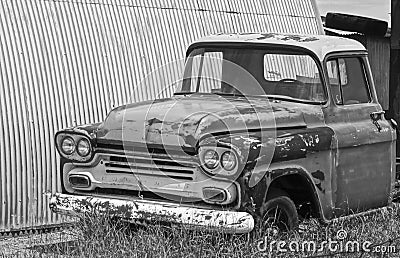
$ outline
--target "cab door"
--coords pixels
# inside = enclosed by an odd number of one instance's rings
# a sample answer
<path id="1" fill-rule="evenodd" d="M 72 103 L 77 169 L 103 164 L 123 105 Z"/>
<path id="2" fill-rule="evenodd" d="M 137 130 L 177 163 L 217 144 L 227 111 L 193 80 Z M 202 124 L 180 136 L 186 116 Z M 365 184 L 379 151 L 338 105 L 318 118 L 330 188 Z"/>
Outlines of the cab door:
<path id="1" fill-rule="evenodd" d="M 335 135 L 332 147 L 332 201 L 335 217 L 363 211 L 373 208 L 382 207 L 388 203 L 394 172 L 395 146 L 395 133 L 390 124 L 384 117 L 384 113 L 381 106 L 378 102 L 367 58 L 365 54 L 355 54 L 331 56 L 327 59 L 326 66 L 328 76 L 331 99 L 331 103 L 324 111 L 326 124 L 334 130 Z"/>

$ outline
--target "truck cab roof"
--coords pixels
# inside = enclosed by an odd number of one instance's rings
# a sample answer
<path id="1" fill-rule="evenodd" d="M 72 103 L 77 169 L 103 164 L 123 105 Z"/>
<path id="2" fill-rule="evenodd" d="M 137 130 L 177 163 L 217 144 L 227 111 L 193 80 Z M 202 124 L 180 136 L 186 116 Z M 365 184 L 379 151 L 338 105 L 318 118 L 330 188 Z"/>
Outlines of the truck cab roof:
<path id="1" fill-rule="evenodd" d="M 366 51 L 365 47 L 357 41 L 340 37 L 321 35 L 309 35 L 291 34 L 269 33 L 236 33 L 234 34 L 217 34 L 201 38 L 193 43 L 189 48 L 189 50 L 199 45 L 211 43 L 231 43 L 247 45 L 252 44 L 261 44 L 281 46 L 281 45 L 297 47 L 306 49 L 314 53 L 322 61 L 326 55 L 334 52 L 353 51 Z"/>

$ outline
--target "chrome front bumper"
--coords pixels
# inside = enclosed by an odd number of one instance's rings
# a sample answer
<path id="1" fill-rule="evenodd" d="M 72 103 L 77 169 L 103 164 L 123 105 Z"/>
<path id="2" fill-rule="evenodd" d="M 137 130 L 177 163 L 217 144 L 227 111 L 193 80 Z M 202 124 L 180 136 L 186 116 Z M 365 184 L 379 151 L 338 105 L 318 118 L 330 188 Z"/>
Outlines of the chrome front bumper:
<path id="1" fill-rule="evenodd" d="M 195 228 L 202 228 L 208 230 L 219 230 L 229 233 L 247 233 L 253 230 L 254 226 L 254 220 L 252 216 L 245 212 L 226 211 L 197 208 L 166 202 L 160 202 L 137 199 L 128 200 L 78 195 L 57 194 L 53 195 L 50 201 L 50 207 L 53 212 L 71 215 L 76 215 L 80 213 L 87 213 L 94 210 L 119 217 L 124 220 L 134 223 L 139 221 L 156 222 L 167 222 L 175 224 L 180 224 Z"/>

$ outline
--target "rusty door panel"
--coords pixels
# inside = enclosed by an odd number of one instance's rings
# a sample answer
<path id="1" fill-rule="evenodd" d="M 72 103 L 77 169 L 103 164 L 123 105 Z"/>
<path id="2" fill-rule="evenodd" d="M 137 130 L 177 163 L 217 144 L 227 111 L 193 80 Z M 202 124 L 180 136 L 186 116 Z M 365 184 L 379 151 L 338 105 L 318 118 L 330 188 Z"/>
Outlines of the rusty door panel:
<path id="1" fill-rule="evenodd" d="M 391 188 L 390 175 L 385 175 L 381 173 L 386 173 L 390 174 L 392 170 L 392 161 L 389 157 L 393 154 L 392 147 L 395 137 L 392 129 L 389 123 L 384 119 L 378 122 L 382 128 L 380 132 L 369 116 L 372 113 L 381 110 L 380 104 L 374 103 L 360 104 L 354 105 L 333 107 L 325 110 L 325 117 L 327 125 L 331 127 L 335 133 L 335 139 L 333 143 L 333 155 L 334 165 L 332 172 L 336 177 L 333 183 L 335 187 L 333 190 L 333 201 L 335 205 L 335 217 L 349 214 L 350 213 L 378 207 L 383 205 L 382 200 L 383 196 L 388 196 Z"/>
<path id="2" fill-rule="evenodd" d="M 340 150 L 339 165 L 336 167 L 337 171 L 337 186 L 334 193 L 336 206 L 335 208 L 336 214 L 340 215 L 349 210 L 350 212 L 363 211 L 368 209 L 381 207 L 387 204 L 387 198 L 391 191 L 391 163 L 388 162 L 391 151 L 391 145 L 388 141 L 383 143 L 369 144 L 351 148 L 345 148 Z"/>

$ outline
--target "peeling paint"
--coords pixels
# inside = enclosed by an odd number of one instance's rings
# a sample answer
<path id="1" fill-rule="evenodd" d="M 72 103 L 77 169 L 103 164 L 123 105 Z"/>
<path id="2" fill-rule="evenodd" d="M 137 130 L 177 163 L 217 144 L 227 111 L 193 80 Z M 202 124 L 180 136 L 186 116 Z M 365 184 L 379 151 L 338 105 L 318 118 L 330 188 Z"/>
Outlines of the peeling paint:
<path id="1" fill-rule="evenodd" d="M 252 216 L 246 212 L 242 212 L 215 210 L 186 206 L 175 204 L 141 200 L 129 200 L 102 198 L 98 197 L 57 194 L 51 198 L 50 204 L 50 208 L 55 212 L 73 215 L 81 213 L 89 213 L 98 212 L 112 216 L 115 216 L 127 221 L 134 222 L 138 220 L 144 220 L 150 222 L 166 222 L 176 224 L 184 224 L 196 228 L 201 228 L 207 230 L 222 230 L 228 233 L 249 233 L 254 227 L 254 221 Z"/>
<path id="2" fill-rule="evenodd" d="M 240 33 L 237 35 L 248 36 L 255 36 L 255 38 L 246 39 L 248 40 L 246 41 L 253 40 L 258 40 L 275 39 L 283 41 L 294 40 L 292 41 L 303 42 L 307 42 L 318 41 L 319 39 L 318 37 L 312 36 L 301 35 L 289 34 L 266 33 L 257 34 L 257 33 Z"/>
<path id="3" fill-rule="evenodd" d="M 270 103 L 271 108 L 266 105 L 267 99 L 262 97 L 246 99 L 234 99 L 221 101 L 221 97 L 216 95 L 209 95 L 195 94 L 187 97 L 178 96 L 164 101 L 146 102 L 139 104 L 127 105 L 112 111 L 103 124 L 98 127 L 97 136 L 98 141 L 118 141 L 144 143 L 158 143 L 163 141 L 165 145 L 177 146 L 194 147 L 205 137 L 215 134 L 247 130 L 272 129 L 282 127 L 306 126 L 301 109 L 306 105 L 291 103 L 291 108 L 285 103 Z"/>

